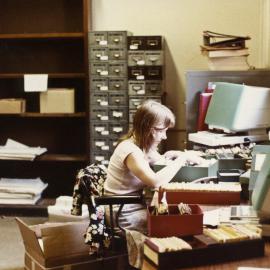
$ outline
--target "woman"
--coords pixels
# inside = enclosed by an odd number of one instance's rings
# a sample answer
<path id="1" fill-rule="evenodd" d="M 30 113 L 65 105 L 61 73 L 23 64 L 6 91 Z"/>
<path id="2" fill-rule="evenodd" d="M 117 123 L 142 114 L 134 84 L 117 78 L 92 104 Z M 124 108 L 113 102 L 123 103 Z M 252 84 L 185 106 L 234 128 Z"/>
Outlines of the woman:
<path id="1" fill-rule="evenodd" d="M 127 194 L 140 194 L 145 186 L 156 188 L 171 181 L 179 169 L 188 161 L 198 163 L 199 158 L 191 156 L 180 151 L 170 151 L 161 156 L 158 151 L 158 146 L 162 140 L 167 139 L 166 131 L 175 125 L 175 117 L 171 111 L 165 106 L 152 100 L 148 100 L 139 107 L 134 116 L 133 123 L 133 127 L 119 142 L 109 162 L 107 178 L 105 182 L 105 194 L 116 194 L 120 195 Z M 146 211 L 145 206 L 137 204 L 135 205 L 125 205 L 119 218 L 119 223 L 121 227 L 146 233 Z M 150 166 L 161 159 L 173 159 L 168 165 L 159 171 L 154 173 Z"/>

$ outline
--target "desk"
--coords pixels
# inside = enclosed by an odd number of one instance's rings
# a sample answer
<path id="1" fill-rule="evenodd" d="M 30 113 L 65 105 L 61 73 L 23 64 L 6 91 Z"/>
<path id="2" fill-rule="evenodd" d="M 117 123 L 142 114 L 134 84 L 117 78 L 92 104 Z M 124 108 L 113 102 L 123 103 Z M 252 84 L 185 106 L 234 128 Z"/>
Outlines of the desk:
<path id="1" fill-rule="evenodd" d="M 266 268 L 270 268 L 270 243 L 268 240 L 265 245 L 265 256 L 263 257 L 258 257 L 246 260 L 222 263 L 221 264 L 209 265 L 202 266 L 189 268 L 181 268 L 181 270 L 237 270 L 238 267 L 242 266 L 257 267 Z M 241 250 L 238 251 L 241 252 Z"/>

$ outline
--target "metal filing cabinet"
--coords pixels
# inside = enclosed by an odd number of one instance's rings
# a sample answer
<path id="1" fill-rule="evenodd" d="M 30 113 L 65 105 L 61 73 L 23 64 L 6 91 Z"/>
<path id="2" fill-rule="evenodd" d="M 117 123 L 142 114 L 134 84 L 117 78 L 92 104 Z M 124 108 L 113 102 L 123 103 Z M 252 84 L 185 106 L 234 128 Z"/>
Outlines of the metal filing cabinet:
<path id="1" fill-rule="evenodd" d="M 134 115 L 138 107 L 147 99 L 151 99 L 161 103 L 162 95 L 164 91 L 163 87 L 164 57 L 162 40 L 162 36 L 127 36 L 128 62 L 128 83 L 129 105 L 129 123 L 132 123 Z"/>
<path id="2" fill-rule="evenodd" d="M 117 143 L 118 138 L 128 131 L 128 99 L 127 66 L 127 37 L 132 34 L 127 31 L 94 31 L 89 33 L 89 52 L 90 64 L 89 68 L 90 80 L 90 123 L 90 152 L 91 162 L 96 162 L 107 165 L 110 157 Z"/>

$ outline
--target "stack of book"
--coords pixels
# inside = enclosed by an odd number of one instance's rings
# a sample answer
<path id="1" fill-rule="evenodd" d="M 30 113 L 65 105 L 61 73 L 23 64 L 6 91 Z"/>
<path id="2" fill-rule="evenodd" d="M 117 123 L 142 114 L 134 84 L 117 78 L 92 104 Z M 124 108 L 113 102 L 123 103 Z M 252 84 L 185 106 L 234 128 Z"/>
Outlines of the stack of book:
<path id="1" fill-rule="evenodd" d="M 208 65 L 210 70 L 247 70 L 251 68 L 248 62 L 249 51 L 246 46 L 245 41 L 251 39 L 247 35 L 246 37 L 230 35 L 222 34 L 209 31 L 203 31 L 203 40 L 204 44 L 200 46 L 202 54 L 206 56 L 208 61 Z"/>

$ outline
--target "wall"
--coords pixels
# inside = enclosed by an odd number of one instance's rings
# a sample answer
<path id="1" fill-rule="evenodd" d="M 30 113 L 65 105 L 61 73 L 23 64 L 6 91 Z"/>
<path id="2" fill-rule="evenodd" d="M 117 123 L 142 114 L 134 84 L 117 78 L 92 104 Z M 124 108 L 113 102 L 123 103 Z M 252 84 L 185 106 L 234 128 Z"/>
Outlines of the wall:
<path id="1" fill-rule="evenodd" d="M 207 69 L 207 63 L 205 58 L 201 55 L 199 46 L 202 44 L 202 30 L 209 30 L 222 33 L 250 36 L 251 40 L 247 42 L 250 52 L 249 61 L 251 65 L 257 68 L 263 67 L 268 64 L 269 38 L 269 0 L 186 0 L 92 0 L 92 14 L 93 30 L 129 30 L 135 35 L 161 35 L 165 37 L 165 64 L 167 101 L 166 104 L 172 107 L 176 115 L 177 120 L 175 131 L 169 133 L 168 148 L 180 148 L 184 147 L 183 143 L 185 124 L 185 70 Z M 267 52 L 267 60 L 265 55 Z"/>

